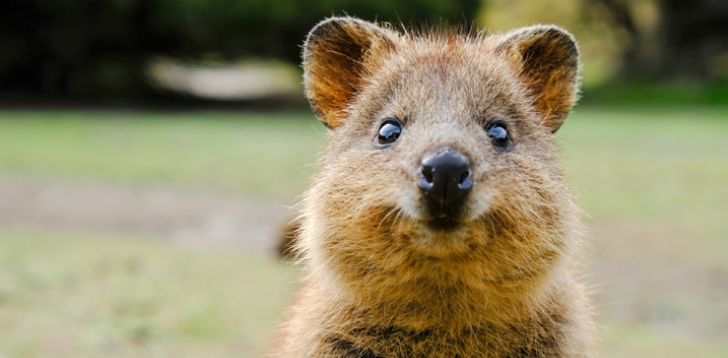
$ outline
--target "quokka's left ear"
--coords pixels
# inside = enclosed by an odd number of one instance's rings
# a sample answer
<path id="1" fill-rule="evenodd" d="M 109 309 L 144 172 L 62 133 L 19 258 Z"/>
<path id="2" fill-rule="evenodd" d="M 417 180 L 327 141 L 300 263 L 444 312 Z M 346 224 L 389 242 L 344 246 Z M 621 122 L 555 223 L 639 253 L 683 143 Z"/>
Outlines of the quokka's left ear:
<path id="1" fill-rule="evenodd" d="M 496 52 L 505 55 L 514 66 L 534 97 L 536 109 L 541 113 L 543 125 L 553 133 L 560 128 L 577 99 L 578 87 L 579 52 L 576 42 L 570 33 L 556 26 L 549 26 L 540 25 L 515 30 L 505 35 L 505 40 L 496 48 Z"/>

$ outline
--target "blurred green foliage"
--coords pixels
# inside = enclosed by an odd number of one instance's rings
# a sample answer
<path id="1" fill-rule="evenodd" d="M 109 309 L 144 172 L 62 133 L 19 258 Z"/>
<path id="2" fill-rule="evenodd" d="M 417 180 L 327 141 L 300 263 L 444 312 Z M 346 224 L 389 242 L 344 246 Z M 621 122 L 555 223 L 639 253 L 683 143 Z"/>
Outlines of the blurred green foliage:
<path id="1" fill-rule="evenodd" d="M 157 54 L 187 59 L 198 59 L 211 55 L 227 58 L 237 58 L 241 56 L 257 56 L 283 59 L 295 63 L 300 62 L 300 47 L 306 34 L 316 23 L 329 16 L 351 14 L 368 20 L 401 21 L 408 22 L 413 18 L 428 19 L 473 20 L 479 0 L 412 0 L 400 1 L 378 0 L 265 0 L 118 0 L 108 1 L 86 0 L 6 0 L 0 13 L 0 92 L 19 92 L 35 95 L 90 98 L 109 97 L 145 97 L 155 92 L 145 79 L 145 67 L 149 59 Z"/>
<path id="2" fill-rule="evenodd" d="M 180 63 L 213 67 L 244 59 L 279 59 L 293 67 L 300 62 L 300 47 L 306 34 L 316 23 L 329 16 L 346 14 L 372 21 L 383 21 L 406 25 L 439 23 L 464 24 L 478 19 L 478 26 L 497 33 L 537 23 L 552 23 L 568 29 L 579 40 L 583 63 L 582 77 L 588 98 L 599 102 L 706 103 L 728 103 L 728 2 L 711 0 L 565 0 L 556 2 L 549 0 L 311 0 L 104 0 L 5 0 L 0 16 L 0 98 L 30 98 L 30 102 L 47 99 L 127 99 L 131 103 L 148 99 L 179 99 L 177 92 L 161 90 L 164 84 L 150 80 L 151 64 L 171 59 Z"/>
<path id="3" fill-rule="evenodd" d="M 513 28 L 537 23 L 556 24 L 573 33 L 578 41 L 582 59 L 581 73 L 584 93 L 582 102 L 601 103 L 653 103 L 728 104 L 728 21 L 728 2 L 708 0 L 691 1 L 671 0 L 564 0 L 556 2 L 549 0 L 489 0 L 480 13 L 480 23 L 495 32 L 503 32 Z"/>

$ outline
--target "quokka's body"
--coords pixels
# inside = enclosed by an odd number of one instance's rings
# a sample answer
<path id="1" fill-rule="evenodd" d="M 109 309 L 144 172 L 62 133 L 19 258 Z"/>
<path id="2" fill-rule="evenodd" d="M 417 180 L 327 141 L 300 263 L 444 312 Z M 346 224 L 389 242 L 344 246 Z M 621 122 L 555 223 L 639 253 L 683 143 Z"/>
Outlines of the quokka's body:
<path id="1" fill-rule="evenodd" d="M 577 99 L 578 49 L 571 35 L 555 26 L 536 26 L 498 35 L 422 32 L 402 33 L 354 18 L 331 18 L 317 25 L 308 36 L 303 50 L 306 93 L 318 117 L 331 129 L 328 146 L 319 163 L 320 172 L 304 198 L 296 247 L 306 270 L 303 286 L 275 345 L 272 357 L 450 357 L 594 357 L 593 326 L 586 290 L 578 280 L 579 258 L 584 242 L 579 209 L 564 180 L 552 139 Z"/>

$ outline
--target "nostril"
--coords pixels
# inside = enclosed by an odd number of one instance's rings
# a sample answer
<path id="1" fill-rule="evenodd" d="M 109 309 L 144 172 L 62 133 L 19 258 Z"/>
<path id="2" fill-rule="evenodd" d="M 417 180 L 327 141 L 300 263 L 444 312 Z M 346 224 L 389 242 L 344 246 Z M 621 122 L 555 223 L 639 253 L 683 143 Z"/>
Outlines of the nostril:
<path id="1" fill-rule="evenodd" d="M 461 175 L 459 179 L 458 184 L 462 185 L 468 178 L 471 175 L 470 170 L 465 170 Z"/>
<path id="2" fill-rule="evenodd" d="M 421 176 L 418 180 L 418 184 L 421 189 L 428 191 L 432 189 L 434 185 L 434 168 L 426 165 L 421 166 Z"/>
<path id="3" fill-rule="evenodd" d="M 423 165 L 421 171 L 423 177 L 427 182 L 428 183 L 433 183 L 434 179 L 433 173 L 434 169 L 432 167 L 425 165 Z"/>
<path id="4" fill-rule="evenodd" d="M 472 174 L 471 170 L 467 170 L 465 171 L 464 171 L 460 178 L 460 180 L 458 184 L 458 188 L 463 191 L 466 192 L 471 188 L 473 184 L 472 179 Z"/>

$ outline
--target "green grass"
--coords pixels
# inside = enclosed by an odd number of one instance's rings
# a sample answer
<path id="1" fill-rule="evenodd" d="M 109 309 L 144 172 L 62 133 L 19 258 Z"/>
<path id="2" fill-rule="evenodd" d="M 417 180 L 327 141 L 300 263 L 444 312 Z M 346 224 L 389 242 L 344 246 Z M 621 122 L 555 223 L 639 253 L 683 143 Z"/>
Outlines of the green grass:
<path id="1" fill-rule="evenodd" d="M 261 115 L 218 113 L 168 114 L 146 113 L 72 112 L 32 111 L 28 112 L 0 112 L 0 174 L 4 174 L 108 180 L 138 183 L 157 183 L 186 187 L 205 187 L 256 195 L 273 195 L 284 198 L 291 198 L 304 190 L 315 169 L 312 165 L 324 139 L 325 128 L 309 114 Z"/>
<path id="2" fill-rule="evenodd" d="M 272 258 L 238 252 L 230 253 L 212 250 L 193 251 L 170 246 L 152 238 L 146 238 L 4 228 L 0 233 L 0 356 L 17 358 L 30 357 L 241 357 L 257 357 L 267 351 L 273 328 L 280 319 L 297 276 L 294 270 Z"/>
<path id="3" fill-rule="evenodd" d="M 623 217 L 638 220 L 666 220 L 728 239 L 728 223 L 724 220 L 715 220 L 728 214 L 728 191 L 724 188 L 728 180 L 728 107 L 648 107 L 590 108 L 579 108 L 567 121 L 559 135 L 559 141 L 562 145 L 566 166 L 587 211 L 597 217 Z"/>
<path id="4" fill-rule="evenodd" d="M 728 346 L 716 339 L 706 338 L 686 338 L 678 335 L 666 334 L 660 334 L 646 329 L 640 325 L 620 323 L 608 323 L 603 325 L 601 330 L 604 340 L 602 354 L 606 357 L 613 357 L 617 358 L 628 357 L 692 358 L 711 358 L 728 357 Z"/>

